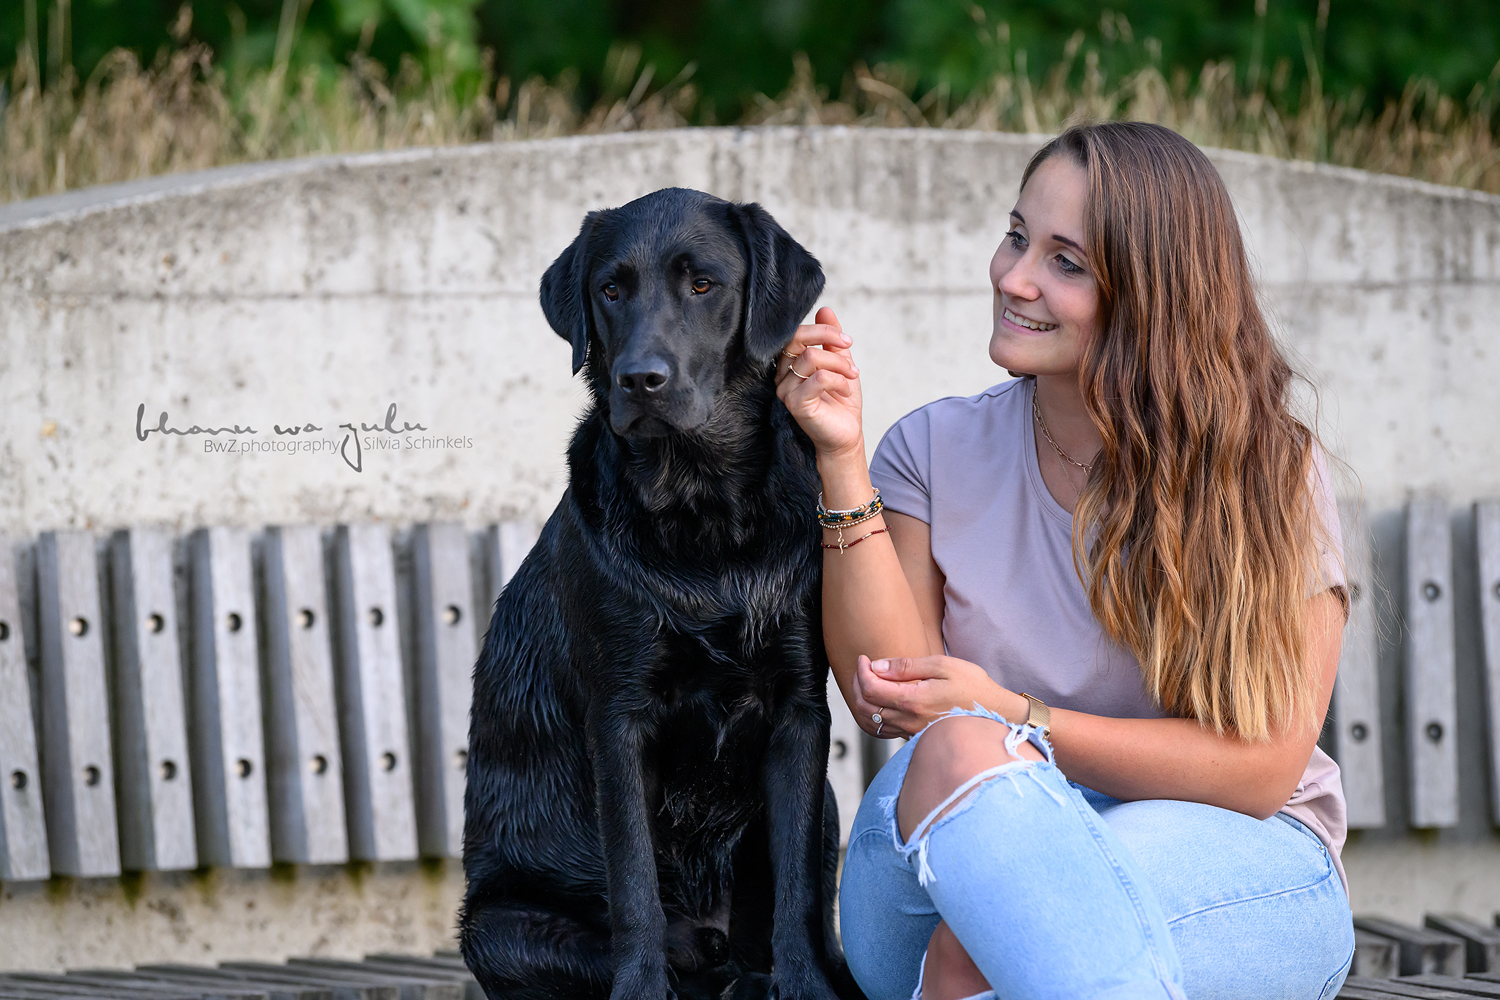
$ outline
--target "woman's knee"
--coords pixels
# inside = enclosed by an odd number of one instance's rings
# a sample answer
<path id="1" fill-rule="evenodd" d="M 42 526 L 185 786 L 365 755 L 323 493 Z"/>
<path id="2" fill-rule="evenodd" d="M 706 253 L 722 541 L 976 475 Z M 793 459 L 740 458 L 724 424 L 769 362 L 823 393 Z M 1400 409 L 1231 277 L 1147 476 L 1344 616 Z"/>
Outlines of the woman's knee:
<path id="1" fill-rule="evenodd" d="M 990 987 L 975 963 L 946 922 L 941 922 L 935 929 L 929 941 L 925 955 L 923 973 L 923 997 L 968 997 L 987 991 Z"/>
<path id="2" fill-rule="evenodd" d="M 924 730 L 914 746 L 897 803 L 897 821 L 903 839 L 909 839 L 915 827 L 961 785 L 980 772 L 1015 759 L 1005 747 L 1005 737 L 1010 733 L 1005 725 L 985 717 L 956 715 L 937 720 Z M 1033 759 L 1040 759 L 1040 754 L 1028 743 L 1022 743 L 1020 752 Z"/>

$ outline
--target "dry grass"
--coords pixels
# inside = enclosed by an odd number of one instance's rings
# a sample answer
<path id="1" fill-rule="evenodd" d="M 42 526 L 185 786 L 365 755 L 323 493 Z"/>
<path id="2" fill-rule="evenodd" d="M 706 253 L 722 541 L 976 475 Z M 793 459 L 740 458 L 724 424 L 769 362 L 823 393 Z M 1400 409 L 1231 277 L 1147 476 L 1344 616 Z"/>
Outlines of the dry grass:
<path id="1" fill-rule="evenodd" d="M 124 50 L 111 54 L 85 82 L 68 77 L 43 91 L 24 52 L 0 98 L 0 201 L 187 169 L 302 155 L 674 127 L 697 123 L 705 117 L 688 71 L 658 86 L 651 67 L 639 68 L 639 50 L 621 46 L 610 55 L 605 96 L 591 108 L 580 107 L 572 80 L 510 82 L 484 77 L 474 97 L 460 101 L 458 81 L 408 63 L 391 79 L 379 65 L 356 57 L 349 67 L 291 77 L 283 60 L 270 71 L 232 80 L 213 65 L 208 48 L 191 41 L 147 68 Z M 1292 101 L 1280 66 L 1263 87 L 1249 93 L 1237 88 L 1233 64 L 1210 62 L 1195 77 L 1180 69 L 1169 78 L 1151 66 L 1111 81 L 1091 51 L 1078 63 L 1081 34 L 1070 43 L 1066 58 L 1034 86 L 1026 74 L 1025 52 L 1016 52 L 1016 72 L 1001 74 L 959 101 L 940 88 L 919 95 L 898 68 L 855 66 L 836 99 L 816 86 L 806 57 L 797 60 L 789 87 L 777 98 L 759 97 L 745 124 L 826 124 L 1051 132 L 1073 118 L 1126 118 L 1166 123 L 1200 144 L 1343 165 L 1500 193 L 1500 149 L 1497 145 L 1497 71 L 1461 104 L 1419 79 L 1379 115 L 1360 113 L 1358 101 L 1322 95 L 1316 73 Z"/>

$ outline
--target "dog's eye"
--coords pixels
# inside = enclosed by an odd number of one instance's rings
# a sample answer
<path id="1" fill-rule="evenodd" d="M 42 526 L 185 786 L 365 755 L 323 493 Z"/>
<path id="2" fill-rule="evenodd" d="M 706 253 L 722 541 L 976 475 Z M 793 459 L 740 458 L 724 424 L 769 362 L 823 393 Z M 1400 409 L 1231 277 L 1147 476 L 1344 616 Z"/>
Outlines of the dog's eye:
<path id="1" fill-rule="evenodd" d="M 692 283 L 691 288 L 694 294 L 704 294 L 711 288 L 711 282 L 707 279 L 701 278 L 696 280 Z"/>
<path id="2" fill-rule="evenodd" d="M 614 283 L 609 283 L 604 285 L 602 291 L 606 298 L 611 301 L 616 301 L 619 296 L 618 286 Z"/>

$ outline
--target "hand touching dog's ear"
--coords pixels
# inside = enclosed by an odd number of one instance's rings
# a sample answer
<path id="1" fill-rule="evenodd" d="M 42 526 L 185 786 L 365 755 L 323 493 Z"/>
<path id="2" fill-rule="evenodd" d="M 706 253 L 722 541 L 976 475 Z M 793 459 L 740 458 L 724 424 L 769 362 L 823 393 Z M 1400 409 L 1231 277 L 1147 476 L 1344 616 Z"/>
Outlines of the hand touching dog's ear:
<path id="1" fill-rule="evenodd" d="M 770 364 L 793 335 L 799 322 L 813 306 L 824 285 L 824 275 L 816 258 L 797 242 L 757 203 L 731 205 L 730 212 L 746 243 L 748 264 L 744 316 L 744 346 L 747 356 L 762 364 Z"/>
<path id="2" fill-rule="evenodd" d="M 545 272 L 540 285 L 540 299 L 545 316 L 556 333 L 572 344 L 572 372 L 576 375 L 586 361 L 592 318 L 590 299 L 585 283 L 587 279 L 587 246 L 589 235 L 600 213 L 591 211 L 586 217 L 576 238 Z"/>

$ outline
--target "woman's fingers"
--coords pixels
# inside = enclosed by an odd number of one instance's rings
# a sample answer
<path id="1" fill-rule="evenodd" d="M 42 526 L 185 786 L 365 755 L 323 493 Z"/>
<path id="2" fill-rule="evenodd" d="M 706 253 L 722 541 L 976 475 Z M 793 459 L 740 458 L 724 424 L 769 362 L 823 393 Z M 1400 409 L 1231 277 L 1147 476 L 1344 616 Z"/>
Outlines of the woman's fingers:
<path id="1" fill-rule="evenodd" d="M 794 356 L 798 356 L 813 346 L 848 356 L 852 340 L 838 326 L 820 322 L 812 324 L 800 326 L 778 360 L 778 377 L 784 375 Z M 832 310 L 825 308 L 819 311 L 819 317 L 832 315 Z"/>
<path id="2" fill-rule="evenodd" d="M 900 707 L 892 701 L 871 698 L 862 684 L 860 672 L 855 673 L 852 695 L 851 710 L 857 722 L 866 733 L 882 738 L 909 737 L 921 727 L 921 717 Z M 868 668 L 869 660 L 861 655 L 860 662 L 863 667 Z M 881 723 L 876 723 L 872 717 L 878 713 L 881 717 Z"/>
<path id="3" fill-rule="evenodd" d="M 799 382 L 804 382 L 820 371 L 832 372 L 842 376 L 846 380 L 852 380 L 858 377 L 859 370 L 853 359 L 847 352 L 839 353 L 814 346 L 808 348 L 794 358 L 782 357 L 785 364 L 778 376 L 778 384 L 794 378 Z"/>
<path id="4" fill-rule="evenodd" d="M 851 707 L 855 718 L 861 729 L 871 735 L 880 738 L 908 737 L 919 728 L 917 717 L 901 710 L 857 699 Z M 881 717 L 881 723 L 876 723 L 872 717 L 878 713 Z"/>

